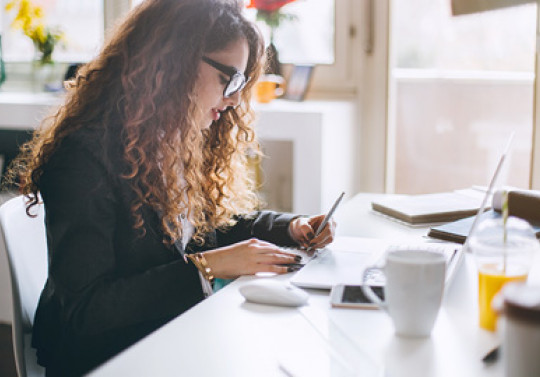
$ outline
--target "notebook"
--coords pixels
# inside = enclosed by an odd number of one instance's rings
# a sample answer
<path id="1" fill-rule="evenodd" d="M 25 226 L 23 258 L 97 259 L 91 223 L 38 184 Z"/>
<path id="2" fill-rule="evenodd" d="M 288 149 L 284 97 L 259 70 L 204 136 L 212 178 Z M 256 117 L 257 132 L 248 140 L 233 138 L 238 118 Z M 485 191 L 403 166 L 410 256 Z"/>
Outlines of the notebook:
<path id="1" fill-rule="evenodd" d="M 458 190 L 450 192 L 445 192 L 429 194 L 413 195 L 402 195 L 386 197 L 372 202 L 371 205 L 373 210 L 396 219 L 412 225 L 438 223 L 452 221 L 475 215 L 480 207 L 484 192 L 474 188 Z"/>
<path id="2" fill-rule="evenodd" d="M 397 243 L 390 240 L 352 237 L 337 237 L 335 241 L 327 248 L 320 251 L 312 257 L 304 256 L 306 264 L 291 279 L 291 283 L 297 286 L 305 288 L 330 289 L 336 284 L 361 285 L 364 271 L 367 267 L 383 263 L 385 253 L 397 249 L 411 249 L 430 250 L 443 253 L 446 258 L 446 287 L 449 286 L 463 258 L 463 253 L 467 248 L 467 241 L 463 246 L 453 243 L 440 243 L 420 242 L 416 244 L 406 243 Z M 489 198 L 490 198 L 512 142 L 514 134 L 512 133 L 498 163 L 477 213 L 470 228 L 470 234 L 474 233 L 484 211 Z M 370 276 L 367 284 L 384 285 L 384 279 L 380 276 Z"/>

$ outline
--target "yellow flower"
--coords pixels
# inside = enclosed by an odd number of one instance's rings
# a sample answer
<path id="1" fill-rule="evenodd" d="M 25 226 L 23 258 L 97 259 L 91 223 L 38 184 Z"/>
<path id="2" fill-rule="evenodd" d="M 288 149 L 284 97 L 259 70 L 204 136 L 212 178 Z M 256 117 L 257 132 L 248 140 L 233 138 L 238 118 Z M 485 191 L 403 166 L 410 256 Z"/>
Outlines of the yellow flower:
<path id="1" fill-rule="evenodd" d="M 52 54 L 58 41 L 63 40 L 63 32 L 52 30 L 44 24 L 45 15 L 42 8 L 33 4 L 31 0 L 10 0 L 5 6 L 6 11 L 17 10 L 17 14 L 11 24 L 12 28 L 20 30 L 28 37 L 30 38 L 36 47 L 42 54 L 41 59 L 42 63 L 48 63 L 52 62 Z"/>
<path id="2" fill-rule="evenodd" d="M 45 28 L 43 24 L 38 24 L 34 30 L 35 37 L 33 39 L 37 40 L 42 43 L 45 43 L 47 38 L 46 31 L 45 33 Z"/>
<path id="3" fill-rule="evenodd" d="M 13 0 L 9 2 L 5 5 L 5 10 L 8 11 L 9 11 L 15 6 L 15 2 L 17 1 Z"/>
<path id="4" fill-rule="evenodd" d="M 20 4 L 18 15 L 18 17 L 22 18 L 23 19 L 30 19 L 30 5 L 28 1 L 24 0 L 22 0 Z"/>
<path id="5" fill-rule="evenodd" d="M 36 18 L 40 19 L 44 17 L 44 13 L 41 7 L 37 7 L 37 6 L 33 8 L 34 18 Z"/>

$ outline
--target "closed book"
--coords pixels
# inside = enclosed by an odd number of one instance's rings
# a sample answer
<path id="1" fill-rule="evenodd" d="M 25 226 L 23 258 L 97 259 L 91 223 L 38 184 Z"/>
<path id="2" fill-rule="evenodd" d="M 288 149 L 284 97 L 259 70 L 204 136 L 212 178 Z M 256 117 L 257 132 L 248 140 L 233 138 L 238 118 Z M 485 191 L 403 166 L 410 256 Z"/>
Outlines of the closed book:
<path id="1" fill-rule="evenodd" d="M 476 216 L 473 216 L 430 228 L 428 235 L 430 237 L 446 241 L 463 244 L 466 240 Z M 497 212 L 491 210 L 483 213 L 481 216 L 480 221 L 487 219 L 500 217 L 501 215 Z"/>
<path id="2" fill-rule="evenodd" d="M 479 210 L 484 195 L 483 191 L 475 189 L 467 189 L 448 192 L 429 194 L 389 196 L 371 203 L 373 210 L 413 225 L 448 222 L 468 217 L 474 215 Z"/>
<path id="3" fill-rule="evenodd" d="M 529 190 L 513 190 L 508 192 L 508 205 L 509 215 L 521 218 L 528 221 L 531 225 L 535 233 L 537 238 L 540 238 L 540 192 Z M 438 239 L 463 244 L 468 236 L 474 220 L 475 216 L 466 218 L 430 228 L 427 236 Z M 493 196 L 493 210 L 481 214 L 480 221 L 492 218 L 499 218 L 503 215 L 500 212 L 502 205 L 502 191 L 497 191 Z"/>

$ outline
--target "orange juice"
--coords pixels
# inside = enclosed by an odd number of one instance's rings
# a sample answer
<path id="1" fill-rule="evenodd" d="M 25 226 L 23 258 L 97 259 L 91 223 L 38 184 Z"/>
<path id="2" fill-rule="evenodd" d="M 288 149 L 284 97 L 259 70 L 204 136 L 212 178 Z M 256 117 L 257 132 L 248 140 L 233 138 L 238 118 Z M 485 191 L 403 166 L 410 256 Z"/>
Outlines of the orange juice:
<path id="1" fill-rule="evenodd" d="M 505 272 L 501 265 L 493 264 L 488 264 L 480 267 L 479 272 L 479 317 L 480 327 L 490 331 L 495 331 L 497 316 L 491 306 L 491 302 L 494 297 L 506 283 L 513 281 L 525 281 L 527 278 L 526 268 L 520 268 L 517 266 L 508 266 Z"/>

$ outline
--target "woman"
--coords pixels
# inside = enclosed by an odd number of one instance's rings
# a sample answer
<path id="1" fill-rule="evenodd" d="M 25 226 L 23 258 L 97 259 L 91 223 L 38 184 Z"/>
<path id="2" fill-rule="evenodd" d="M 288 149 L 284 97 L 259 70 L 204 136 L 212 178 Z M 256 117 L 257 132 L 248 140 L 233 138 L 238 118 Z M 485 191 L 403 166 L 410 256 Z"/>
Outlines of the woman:
<path id="1" fill-rule="evenodd" d="M 63 106 L 27 147 L 23 156 L 22 189 L 31 199 L 28 210 L 37 203 L 40 192 L 45 206 L 49 259 L 49 275 L 36 312 L 33 337 L 39 363 L 46 367 L 47 375 L 80 375 L 90 370 L 201 301 L 213 289 L 210 285 L 214 277 L 223 279 L 261 272 L 285 273 L 295 270 L 290 265 L 298 261 L 295 255 L 282 251 L 274 245 L 323 247 L 332 241 L 334 223 L 329 224 L 319 236 L 313 239 L 313 229 L 321 223 L 322 216 L 306 218 L 266 211 L 254 212 L 257 202 L 250 187 L 246 166 L 246 151 L 257 147 L 251 125 L 250 90 L 260 74 L 263 43 L 257 29 L 241 15 L 241 3 L 212 0 L 148 0 L 135 9 L 118 28 L 97 57 L 80 69 Z"/>

